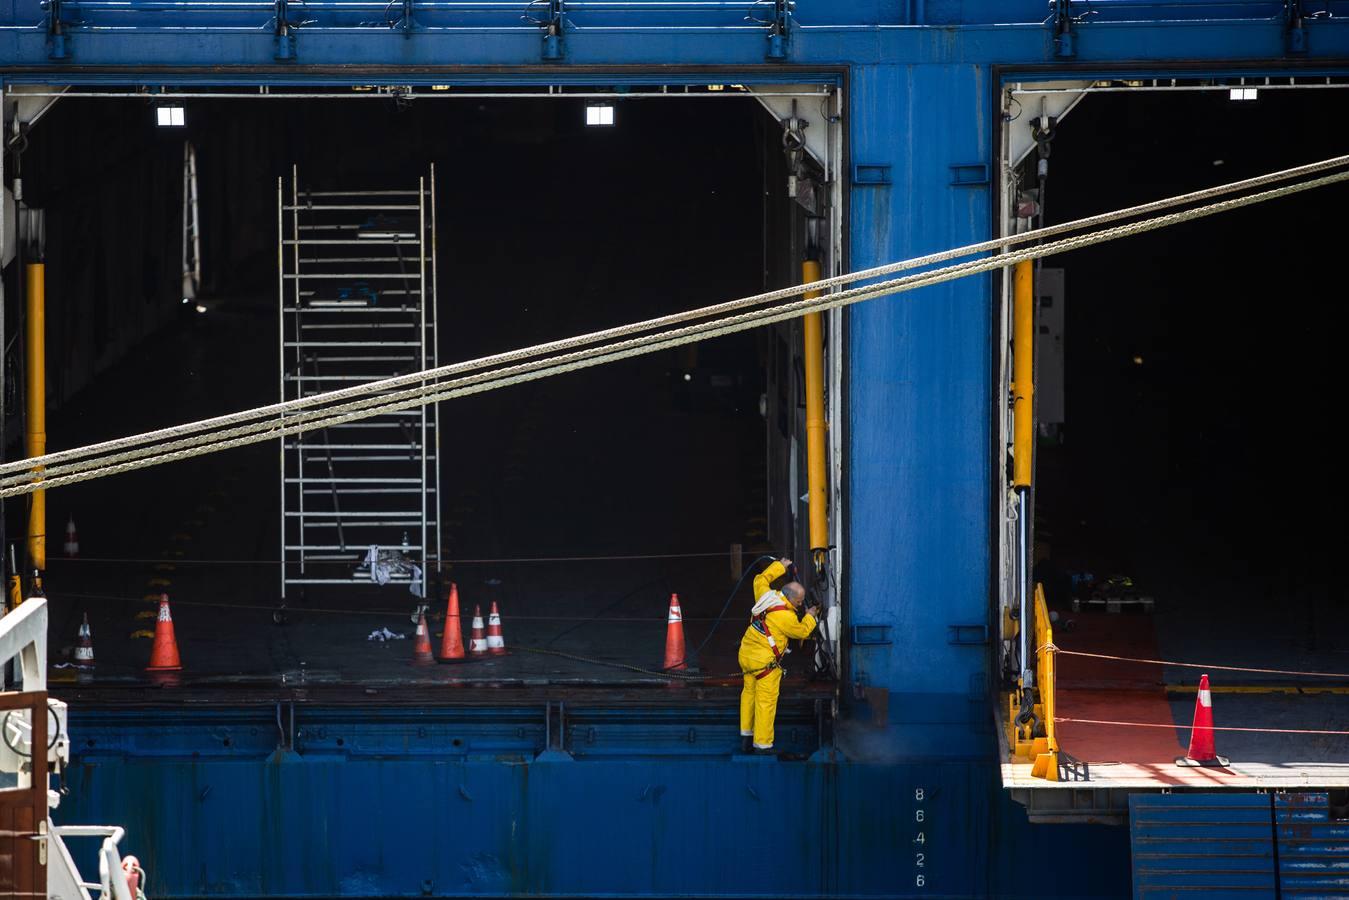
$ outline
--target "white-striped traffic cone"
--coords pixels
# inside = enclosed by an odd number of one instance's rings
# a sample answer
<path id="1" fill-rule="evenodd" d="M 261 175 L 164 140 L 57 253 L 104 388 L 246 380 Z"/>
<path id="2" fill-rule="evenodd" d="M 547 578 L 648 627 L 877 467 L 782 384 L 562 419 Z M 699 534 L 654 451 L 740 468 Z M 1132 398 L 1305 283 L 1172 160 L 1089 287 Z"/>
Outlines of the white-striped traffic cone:
<path id="1" fill-rule="evenodd" d="M 487 641 L 484 635 L 484 627 L 480 605 L 475 605 L 472 623 L 469 653 L 471 657 L 484 657 L 487 653 Z"/>
<path id="2" fill-rule="evenodd" d="M 77 643 L 74 653 L 74 661 L 76 666 L 83 668 L 93 668 L 95 664 L 95 659 L 91 636 L 91 631 L 86 612 L 83 618 L 83 623 L 79 626 Z"/>
<path id="3" fill-rule="evenodd" d="M 506 654 L 500 616 L 497 603 L 493 601 L 491 605 L 488 622 L 486 638 L 487 652 L 491 655 L 502 655 Z"/>

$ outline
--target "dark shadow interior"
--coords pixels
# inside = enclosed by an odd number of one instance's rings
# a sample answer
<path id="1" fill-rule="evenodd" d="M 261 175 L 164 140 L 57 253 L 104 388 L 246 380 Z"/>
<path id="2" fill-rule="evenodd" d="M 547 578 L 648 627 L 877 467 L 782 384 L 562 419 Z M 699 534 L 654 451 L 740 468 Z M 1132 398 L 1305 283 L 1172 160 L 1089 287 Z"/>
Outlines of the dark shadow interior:
<path id="1" fill-rule="evenodd" d="M 1053 602 L 1067 612 L 1072 572 L 1132 576 L 1137 592 L 1155 597 L 1159 649 L 1167 658 L 1279 666 L 1296 661 L 1343 672 L 1349 645 L 1335 521 L 1346 494 L 1339 468 L 1334 372 L 1347 314 L 1339 298 L 1339 222 L 1349 190 L 1337 185 L 1045 261 L 1066 271 L 1066 418 L 1059 436 L 1041 436 L 1037 451 L 1037 556 Z M 1232 101 L 1226 92 L 1104 94 L 1089 97 L 1064 119 L 1053 142 L 1045 212 L 1052 224 L 1344 154 L 1348 97 L 1340 90 L 1261 90 L 1253 101 Z"/>
<path id="2" fill-rule="evenodd" d="M 184 128 L 156 128 L 154 107 L 140 101 L 63 100 L 33 131 L 21 161 L 27 201 L 48 211 L 49 447 L 54 450 L 277 400 L 277 180 L 295 164 L 312 190 L 398 186 L 437 166 L 441 362 L 455 361 L 717 302 L 795 282 L 799 213 L 787 197 L 779 127 L 752 98 L 619 102 L 614 128 L 586 127 L 581 101 L 360 99 L 336 101 L 188 100 Z M 501 601 L 516 638 L 659 664 L 668 594 L 681 593 L 692 644 L 706 636 L 730 589 L 727 548 L 744 543 L 747 558 L 793 536 L 769 533 L 770 505 L 787 506 L 786 486 L 770 486 L 770 453 L 785 453 L 797 416 L 763 416 L 760 401 L 798 368 L 787 330 L 761 330 L 441 405 L 444 554 L 467 603 Z M 227 633 L 237 622 L 268 622 L 278 600 L 277 452 L 266 444 L 53 491 L 49 496 L 49 592 L 60 605 L 53 632 L 73 637 L 80 614 L 90 611 L 109 670 L 132 678 L 149 643 L 124 640 L 159 590 L 171 590 L 182 651 L 213 676 L 262 675 L 307 666 L 357 678 L 374 627 L 410 632 L 406 586 L 359 595 L 324 589 L 291 600 L 290 624 L 267 631 Z M 200 175 L 204 285 L 198 300 L 184 304 L 178 282 L 183 140 L 195 145 Z M 7 454 L 22 453 L 21 380 L 10 377 Z M 707 652 L 731 668 L 742 615 L 724 624 Z M 62 559 L 62 531 L 71 516 L 78 523 L 82 560 Z M 22 290 L 7 270 L 7 322 L 15 334 Z M 6 504 L 8 539 L 22 541 L 25 503 Z M 556 558 L 696 554 L 690 558 L 565 561 Z M 12 376 L 23 355 L 19 340 L 8 357 Z"/>

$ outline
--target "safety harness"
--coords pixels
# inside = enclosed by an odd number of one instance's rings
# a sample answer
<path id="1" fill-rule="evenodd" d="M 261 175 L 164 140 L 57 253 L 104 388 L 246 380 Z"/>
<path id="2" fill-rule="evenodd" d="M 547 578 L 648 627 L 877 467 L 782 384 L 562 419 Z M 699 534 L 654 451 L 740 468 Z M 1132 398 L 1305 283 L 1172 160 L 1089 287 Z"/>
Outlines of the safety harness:
<path id="1" fill-rule="evenodd" d="M 766 608 L 751 618 L 751 627 L 764 636 L 774 657 L 773 661 L 761 671 L 755 674 L 756 681 L 762 679 L 775 669 L 781 668 L 781 661 L 786 651 L 779 648 L 767 625 L 766 617 L 769 613 L 782 610 L 792 610 L 792 606 L 782 601 Z"/>

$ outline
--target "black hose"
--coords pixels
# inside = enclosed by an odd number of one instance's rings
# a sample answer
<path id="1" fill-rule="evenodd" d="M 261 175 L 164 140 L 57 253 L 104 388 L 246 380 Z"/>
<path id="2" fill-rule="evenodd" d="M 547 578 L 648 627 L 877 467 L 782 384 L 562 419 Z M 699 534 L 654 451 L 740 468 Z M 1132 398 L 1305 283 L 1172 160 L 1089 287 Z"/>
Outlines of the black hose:
<path id="1" fill-rule="evenodd" d="M 766 561 L 770 562 L 775 561 L 775 557 L 765 555 L 757 558 L 746 567 L 727 599 L 708 634 L 699 645 L 692 654 L 687 654 L 680 664 L 685 664 L 689 658 L 697 659 L 717 629 L 729 609 L 729 607 L 740 590 L 745 580 L 760 563 Z"/>

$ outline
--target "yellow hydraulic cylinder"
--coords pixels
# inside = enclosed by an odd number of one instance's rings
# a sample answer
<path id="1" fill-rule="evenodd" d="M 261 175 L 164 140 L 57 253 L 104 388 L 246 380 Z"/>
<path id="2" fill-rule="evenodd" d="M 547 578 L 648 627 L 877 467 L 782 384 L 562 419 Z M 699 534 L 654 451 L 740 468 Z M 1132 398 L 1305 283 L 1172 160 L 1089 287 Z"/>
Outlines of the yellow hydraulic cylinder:
<path id="1" fill-rule="evenodd" d="M 1015 264 L 1013 283 L 1013 380 L 1012 384 L 1014 437 L 1013 446 L 1013 481 L 1016 488 L 1027 488 L 1031 486 L 1034 430 L 1033 409 L 1034 296 L 1032 262 L 1025 261 Z"/>
<path id="2" fill-rule="evenodd" d="M 826 421 L 825 414 L 824 391 L 823 329 L 821 313 L 815 312 L 804 316 L 804 350 L 807 456 L 807 481 L 810 548 L 815 555 L 826 551 L 829 545 L 829 535 L 827 511 Z M 819 261 L 805 260 L 802 266 L 802 282 L 807 283 L 818 281 L 822 275 Z M 807 291 L 803 296 L 808 299 L 821 296 L 820 291 Z"/>
<path id="3" fill-rule="evenodd" d="M 40 262 L 26 265 L 26 378 L 27 386 L 26 409 L 26 453 L 29 458 L 44 455 L 46 442 L 45 419 L 46 406 L 45 391 L 45 265 Z M 32 566 L 39 571 L 45 571 L 46 531 L 45 491 L 40 489 L 31 493 L 28 529 L 28 550 Z"/>

